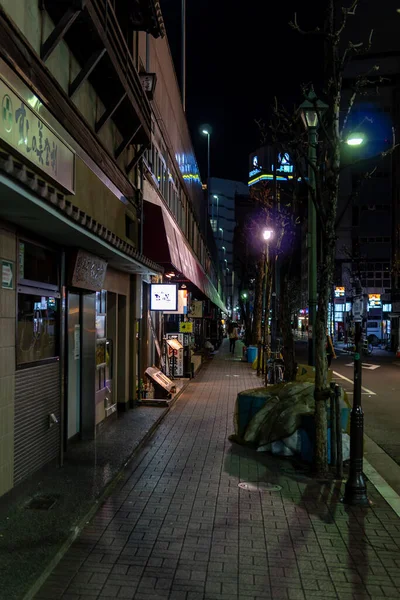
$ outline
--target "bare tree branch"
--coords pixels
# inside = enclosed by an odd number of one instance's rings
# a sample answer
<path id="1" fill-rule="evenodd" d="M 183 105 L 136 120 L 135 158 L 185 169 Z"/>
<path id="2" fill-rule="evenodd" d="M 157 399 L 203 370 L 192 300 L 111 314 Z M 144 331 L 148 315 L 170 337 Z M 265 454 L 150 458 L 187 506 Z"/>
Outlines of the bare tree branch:
<path id="1" fill-rule="evenodd" d="M 337 38 L 341 38 L 340 37 L 344 30 L 346 26 L 347 22 L 347 18 L 349 15 L 354 16 L 359 2 L 359 0 L 354 0 L 350 7 L 342 7 L 342 10 L 343 16 L 341 25 L 335 34 Z"/>
<path id="2" fill-rule="evenodd" d="M 297 13 L 294 13 L 294 17 L 293 21 L 290 21 L 289 24 L 290 27 L 299 33 L 303 35 L 324 35 L 324 32 L 318 27 L 317 26 L 314 30 L 306 31 L 301 29 L 298 24 L 297 19 Z"/>

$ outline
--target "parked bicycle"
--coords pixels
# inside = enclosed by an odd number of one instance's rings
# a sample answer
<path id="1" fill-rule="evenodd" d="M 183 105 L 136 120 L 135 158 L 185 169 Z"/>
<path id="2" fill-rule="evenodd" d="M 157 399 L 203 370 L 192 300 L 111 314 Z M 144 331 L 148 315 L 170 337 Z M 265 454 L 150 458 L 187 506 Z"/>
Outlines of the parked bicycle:
<path id="1" fill-rule="evenodd" d="M 267 380 L 269 384 L 275 384 L 284 382 L 284 373 L 285 367 L 283 358 L 280 350 L 276 351 L 278 352 L 273 352 L 267 362 Z"/>

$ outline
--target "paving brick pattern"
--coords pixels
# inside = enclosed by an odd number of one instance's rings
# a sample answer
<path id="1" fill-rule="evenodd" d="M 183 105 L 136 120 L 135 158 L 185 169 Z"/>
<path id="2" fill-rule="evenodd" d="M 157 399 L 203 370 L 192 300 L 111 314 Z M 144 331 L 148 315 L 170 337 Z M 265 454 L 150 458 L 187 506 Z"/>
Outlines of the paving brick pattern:
<path id="1" fill-rule="evenodd" d="M 257 378 L 249 366 L 239 361 L 240 345 L 235 360 L 227 353 L 227 340 L 220 351 L 189 386 L 162 423 L 151 440 L 127 467 L 126 477 L 72 546 L 36 596 L 36 600 L 120 600 L 252 600 L 277 599 L 300 600 L 337 598 L 342 600 L 371 599 L 399 600 L 400 596 L 400 520 L 380 496 L 369 489 L 373 504 L 371 509 L 347 508 L 340 503 L 341 492 L 339 484 L 315 482 L 294 470 L 290 462 L 232 444 L 227 439 L 233 428 L 233 413 L 236 394 L 240 391 L 257 385 Z M 262 481 L 282 485 L 281 492 L 249 491 L 238 488 L 239 481 Z"/>

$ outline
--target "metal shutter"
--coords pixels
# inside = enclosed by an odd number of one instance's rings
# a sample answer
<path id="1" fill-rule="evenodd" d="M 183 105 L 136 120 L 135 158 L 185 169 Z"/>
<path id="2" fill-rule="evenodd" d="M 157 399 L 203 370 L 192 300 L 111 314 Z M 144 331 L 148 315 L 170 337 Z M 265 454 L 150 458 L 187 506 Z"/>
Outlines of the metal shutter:
<path id="1" fill-rule="evenodd" d="M 14 486 L 32 473 L 56 457 L 59 451 L 60 437 L 60 424 L 49 427 L 49 414 L 54 413 L 60 422 L 60 368 L 59 361 L 51 364 L 35 367 L 27 368 L 16 372 L 15 401 L 15 421 L 14 425 L 15 433 L 14 460 Z"/>

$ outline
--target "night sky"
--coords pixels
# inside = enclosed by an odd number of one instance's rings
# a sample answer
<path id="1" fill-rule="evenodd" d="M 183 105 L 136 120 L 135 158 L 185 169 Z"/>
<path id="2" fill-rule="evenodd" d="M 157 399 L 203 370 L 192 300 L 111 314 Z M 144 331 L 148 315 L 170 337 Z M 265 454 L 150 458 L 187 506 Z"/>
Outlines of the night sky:
<path id="1" fill-rule="evenodd" d="M 321 23 L 320 17 L 323 0 L 286 0 L 279 2 L 268 0 L 245 1 L 241 0 L 187 0 L 187 99 L 186 110 L 193 143 L 203 180 L 207 174 L 207 148 L 206 137 L 201 134 L 202 125 L 207 124 L 212 127 L 211 148 L 211 176 L 246 181 L 248 170 L 248 154 L 260 146 L 260 135 L 254 119 L 268 120 L 271 105 L 275 95 L 290 106 L 301 102 L 300 84 L 314 81 L 317 90 L 322 57 L 315 39 L 300 35 L 292 30 L 288 24 L 297 10 L 299 24 L 306 29 L 312 28 Z M 180 14 L 181 0 L 161 0 L 161 6 L 171 49 L 180 79 Z"/>

